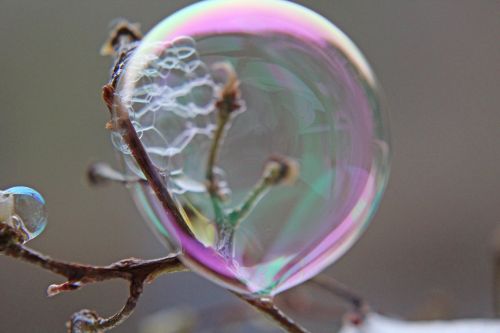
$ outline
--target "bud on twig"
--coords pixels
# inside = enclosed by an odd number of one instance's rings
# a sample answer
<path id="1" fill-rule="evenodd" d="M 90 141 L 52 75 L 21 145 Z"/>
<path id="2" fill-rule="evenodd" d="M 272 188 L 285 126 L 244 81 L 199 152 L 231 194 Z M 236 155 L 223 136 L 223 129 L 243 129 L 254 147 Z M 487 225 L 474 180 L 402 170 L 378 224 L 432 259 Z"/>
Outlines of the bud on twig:
<path id="1" fill-rule="evenodd" d="M 264 168 L 264 178 L 267 183 L 271 185 L 278 185 L 280 184 L 293 185 L 297 179 L 299 175 L 299 164 L 294 160 L 290 158 L 276 155 L 269 158 Z"/>
<path id="2" fill-rule="evenodd" d="M 140 25 L 136 23 L 132 24 L 127 21 L 122 19 L 117 21 L 112 29 L 111 29 L 109 37 L 103 45 L 99 53 L 103 56 L 115 56 L 122 45 L 129 44 L 138 41 L 142 39 L 142 34 L 140 30 Z"/>
<path id="3" fill-rule="evenodd" d="M 217 101 L 215 106 L 219 112 L 219 116 L 225 118 L 236 111 L 240 110 L 242 108 L 241 93 L 239 88 L 240 82 L 234 69 L 231 64 L 225 62 L 217 63 L 212 66 L 212 70 L 222 76 L 224 81 L 224 86 Z"/>

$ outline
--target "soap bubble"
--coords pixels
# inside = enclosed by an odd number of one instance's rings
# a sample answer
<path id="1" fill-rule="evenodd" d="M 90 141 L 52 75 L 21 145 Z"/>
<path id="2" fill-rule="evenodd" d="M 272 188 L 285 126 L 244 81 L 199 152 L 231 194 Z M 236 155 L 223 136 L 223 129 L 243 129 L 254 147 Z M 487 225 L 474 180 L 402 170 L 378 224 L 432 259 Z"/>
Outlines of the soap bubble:
<path id="1" fill-rule="evenodd" d="M 117 100 L 127 111 L 136 128 L 140 128 L 141 140 L 151 160 L 178 204 L 189 232 L 167 216 L 148 185 L 130 186 L 140 209 L 144 211 L 159 233 L 182 248 L 186 263 L 195 270 L 226 287 L 243 294 L 275 295 L 314 276 L 345 253 L 358 238 L 374 214 L 388 177 L 390 152 L 387 124 L 380 106 L 377 82 L 368 64 L 358 49 L 338 28 L 321 16 L 299 5 L 279 0 L 251 0 L 229 1 L 218 0 L 200 2 L 169 16 L 148 33 L 132 55 L 118 84 Z M 214 199 L 206 187 L 207 162 L 218 119 L 215 103 L 226 83 L 215 70 L 222 63 L 233 68 L 240 82 L 242 108 L 227 127 L 216 164 L 216 179 L 224 194 Z M 232 229 L 225 223 L 220 223 L 212 200 L 219 200 L 223 215 L 238 210 L 262 183 L 263 170 L 270 156 L 285 156 L 298 165 L 297 181 L 291 185 L 276 184 L 257 193 L 245 218 Z M 125 151 L 122 155 L 128 173 L 143 177 L 133 158 Z M 220 245 L 229 228 L 235 232 L 228 236 L 230 249 Z"/>
<path id="2" fill-rule="evenodd" d="M 26 242 L 35 238 L 44 230 L 47 224 L 47 211 L 44 198 L 37 191 L 28 187 L 20 186 L 16 186 L 0 192 L 0 223 L 5 223 L 18 230 L 23 236 L 23 241 Z"/>

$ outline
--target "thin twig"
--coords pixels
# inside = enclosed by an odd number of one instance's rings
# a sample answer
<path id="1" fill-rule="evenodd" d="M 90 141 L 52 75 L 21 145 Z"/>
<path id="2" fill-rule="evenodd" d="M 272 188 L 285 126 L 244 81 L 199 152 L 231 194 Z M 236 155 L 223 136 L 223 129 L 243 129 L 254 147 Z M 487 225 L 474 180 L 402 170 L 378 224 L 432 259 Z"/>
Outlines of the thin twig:
<path id="1" fill-rule="evenodd" d="M 175 202 L 150 159 L 138 136 L 125 108 L 115 93 L 117 83 L 132 50 L 127 41 L 118 48 L 123 50 L 119 56 L 114 68 L 111 81 L 103 87 L 103 98 L 111 114 L 111 120 L 108 124 L 107 128 L 121 133 L 123 139 L 154 192 L 166 211 L 170 213 L 177 223 L 187 234 L 192 235 L 191 231 L 184 220 Z M 241 108 L 239 81 L 233 68 L 229 64 L 224 63 L 213 66 L 215 70 L 223 70 L 227 76 L 227 80 L 215 105 L 218 112 L 218 122 L 217 127 L 209 154 L 206 173 L 207 189 L 212 198 L 216 215 L 221 219 L 226 216 L 220 205 L 220 195 L 214 172 L 216 160 L 224 133 L 232 115 Z M 234 294 L 261 312 L 265 314 L 287 332 L 292 333 L 307 333 L 307 331 L 287 316 L 268 298 L 248 298 L 236 293 Z M 225 232 L 231 227 L 230 233 L 234 233 L 234 226 L 228 225 L 222 219 L 219 223 L 220 231 Z M 278 170 L 279 179 L 282 180 L 291 168 L 286 167 Z"/>
<path id="2" fill-rule="evenodd" d="M 103 98 L 112 116 L 111 126 L 113 130 L 119 131 L 130 150 L 132 155 L 141 169 L 160 202 L 167 211 L 172 213 L 178 223 L 191 235 L 191 232 L 183 220 L 174 201 L 165 185 L 162 181 L 141 142 L 136 132 L 134 127 L 129 119 L 128 114 L 119 100 L 115 100 L 115 87 L 112 82 L 103 88 Z M 287 332 L 294 333 L 307 333 L 307 331 L 294 322 L 276 307 L 272 301 L 268 299 L 256 299 L 246 298 L 240 295 L 236 294 L 237 295 L 255 308 L 266 314 Z M 222 94 L 223 97 L 217 104 L 218 109 L 229 114 L 240 107 L 237 102 L 239 97 L 239 91 L 229 90 L 227 94 Z M 237 81 L 231 78 L 229 87 L 237 87 Z"/>
<path id="3" fill-rule="evenodd" d="M 226 126 L 228 125 L 230 118 L 229 113 L 223 112 L 218 112 L 217 122 L 216 127 L 213 138 L 212 138 L 207 161 L 206 174 L 207 188 L 208 192 L 212 195 L 219 196 L 219 190 L 217 182 L 216 183 L 214 168 L 215 170 L 216 163 L 221 145 L 222 140 L 226 130 Z"/>
<path id="4" fill-rule="evenodd" d="M 228 219 L 231 224 L 236 228 L 238 227 L 241 221 L 245 219 L 257 204 L 265 195 L 268 191 L 272 185 L 267 180 L 268 177 L 263 176 L 250 192 L 247 197 L 240 206 L 236 208 L 228 214 Z"/>
<path id="5" fill-rule="evenodd" d="M 215 104 L 217 119 L 216 127 L 209 151 L 206 169 L 206 186 L 213 206 L 215 218 L 215 222 L 219 229 L 219 233 L 226 234 L 231 232 L 228 228 L 227 216 L 224 211 L 221 203 L 222 195 L 218 184 L 215 178 L 215 173 L 216 163 L 225 133 L 232 117 L 241 107 L 239 81 L 233 67 L 229 64 L 225 63 L 218 63 L 213 66 L 213 70 L 221 70 L 228 79 L 221 91 L 218 100 Z M 221 239 L 227 238 L 227 236 L 222 236 Z"/>
<path id="6" fill-rule="evenodd" d="M 85 309 L 73 314 L 70 320 L 67 324 L 68 330 L 69 333 L 99 333 L 108 331 L 118 326 L 126 320 L 132 314 L 143 291 L 143 281 L 134 281 L 130 283 L 130 288 L 129 296 L 125 305 L 118 313 L 108 318 L 100 318 L 98 314 L 94 311 Z"/>
<path id="7" fill-rule="evenodd" d="M 48 293 L 53 296 L 61 292 L 74 291 L 88 284 L 114 279 L 123 279 L 130 282 L 130 294 L 124 307 L 116 314 L 106 319 L 101 318 L 94 311 L 86 310 L 79 311 L 73 315 L 68 325 L 70 333 L 93 333 L 107 331 L 119 325 L 131 315 L 137 304 L 139 298 L 142 293 L 144 283 L 151 282 L 160 275 L 189 270 L 176 255 L 152 260 L 144 260 L 132 258 L 120 261 L 111 265 L 102 267 L 57 261 L 45 255 L 39 253 L 19 243 L 15 230 L 9 226 L 0 223 L 0 253 L 13 257 L 38 266 L 66 278 L 67 282 L 49 287 Z M 286 332 L 293 333 L 307 333 L 307 330 L 295 322 L 278 308 L 270 298 L 251 298 L 232 292 L 238 297 L 268 317 Z"/>
<path id="8" fill-rule="evenodd" d="M 67 282 L 49 287 L 48 293 L 52 296 L 61 292 L 77 290 L 84 285 L 113 279 L 122 279 L 130 281 L 130 294 L 124 307 L 116 314 L 106 319 L 100 318 L 95 312 L 88 310 L 83 310 L 73 315 L 68 327 L 70 333 L 92 333 L 110 330 L 120 324 L 131 315 L 142 292 L 144 283 L 150 282 L 160 275 L 189 270 L 176 255 L 154 260 L 128 259 L 120 261 L 111 265 L 102 267 L 62 262 L 41 254 L 19 243 L 15 231 L 9 226 L 0 223 L 0 253 L 13 257 L 38 266 L 66 278 Z M 248 298 L 236 293 L 238 297 L 265 314 L 287 332 L 292 333 L 305 333 L 309 332 L 288 317 L 274 305 L 271 299 L 263 298 Z"/>
<path id="9" fill-rule="evenodd" d="M 289 158 L 281 156 L 273 156 L 268 159 L 264 168 L 264 171 L 260 179 L 240 205 L 228 213 L 228 217 L 229 223 L 236 228 L 246 218 L 268 191 L 272 187 L 281 184 L 292 184 L 295 182 L 298 175 L 298 164 L 293 160 Z"/>
<path id="10" fill-rule="evenodd" d="M 215 165 L 222 139 L 227 125 L 229 121 L 229 114 L 224 116 L 219 113 L 217 121 L 217 126 L 212 140 L 207 162 L 206 179 L 206 185 L 212 204 L 214 211 L 215 221 L 218 226 L 222 226 L 225 222 L 225 215 L 221 203 L 221 196 L 219 187 L 215 179 L 215 172 L 214 174 Z"/>
<path id="11" fill-rule="evenodd" d="M 148 179 L 148 182 L 155 192 L 159 200 L 167 210 L 170 209 L 170 202 L 171 198 L 166 187 L 155 179 L 155 169 L 148 157 L 146 152 L 135 131 L 135 129 L 127 117 L 127 119 L 119 118 L 120 128 L 124 130 L 123 138 L 128 145 L 139 166 Z M 287 332 L 292 333 L 307 333 L 308 331 L 304 329 L 299 325 L 295 323 L 275 306 L 269 299 L 251 299 L 238 295 L 245 301 L 265 314 L 274 321 Z M 185 223 L 179 215 L 180 225 Z M 122 108 L 118 106 L 119 111 Z"/>
<path id="12" fill-rule="evenodd" d="M 112 129 L 121 133 L 123 139 L 128 146 L 132 155 L 145 176 L 148 183 L 165 210 L 175 219 L 178 225 L 182 227 L 184 232 L 189 235 L 193 235 L 191 230 L 184 220 L 176 202 L 168 190 L 161 176 L 149 157 L 137 134 L 133 125 L 129 118 L 127 111 L 118 99 L 115 102 L 115 88 L 112 83 L 103 86 L 103 98 L 111 114 L 112 118 L 110 125 Z"/>
<path id="13" fill-rule="evenodd" d="M 76 290 L 88 284 L 114 279 L 123 279 L 130 282 L 130 293 L 126 304 L 119 312 L 107 319 L 100 318 L 94 311 L 83 310 L 72 316 L 71 322 L 68 326 L 70 333 L 104 332 L 117 326 L 132 314 L 142 293 L 144 283 L 152 282 L 159 275 L 189 270 L 179 259 L 178 256 L 174 255 L 163 258 L 151 260 L 143 260 L 134 258 L 122 260 L 111 265 L 102 267 L 63 262 L 52 259 L 29 248 L 22 244 L 15 229 L 5 224 L 0 224 L 0 253 L 35 265 L 67 278 L 66 283 L 51 285 L 48 289 L 49 296 L 53 296 L 63 292 Z"/>
<path id="14" fill-rule="evenodd" d="M 128 184 L 141 182 L 146 183 L 145 179 L 134 177 L 128 176 L 112 168 L 109 164 L 102 162 L 97 162 L 90 165 L 87 170 L 87 179 L 91 185 L 96 186 L 106 185 L 109 183 L 117 183 L 126 185 Z"/>
<path id="15" fill-rule="evenodd" d="M 310 283 L 330 292 L 334 295 L 344 300 L 353 306 L 355 311 L 361 313 L 365 313 L 367 309 L 367 305 L 363 298 L 357 294 L 349 288 L 336 280 L 328 276 L 323 274 L 324 275 L 319 275 L 311 279 L 309 282 Z"/>
<path id="16" fill-rule="evenodd" d="M 110 80 L 102 89 L 102 97 L 111 115 L 111 120 L 106 126 L 108 129 L 120 132 L 124 141 L 130 149 L 131 153 L 145 176 L 148 183 L 165 209 L 179 224 L 189 236 L 193 234 L 183 219 L 175 201 L 167 189 L 163 181 L 161 176 L 149 157 L 137 134 L 133 125 L 129 118 L 128 112 L 121 103 L 119 99 L 115 94 L 116 88 L 119 80 L 131 55 L 134 51 L 135 43 L 141 40 L 142 36 L 137 26 L 121 20 L 115 27 L 105 45 L 110 45 L 115 52 L 110 53 L 117 58 L 113 69 Z"/>
<path id="17" fill-rule="evenodd" d="M 159 275 L 163 274 L 188 270 L 180 260 L 177 255 L 173 255 L 162 258 L 150 260 L 145 260 L 134 258 L 125 259 L 107 266 L 95 266 L 64 262 L 53 259 L 15 241 L 8 240 L 9 227 L 0 223 L 0 253 L 38 266 L 44 269 L 64 277 L 69 281 L 66 283 L 74 283 L 77 288 L 87 284 L 104 281 L 112 279 L 124 279 L 130 281 L 140 279 L 150 282 Z M 51 294 L 56 294 L 58 291 L 53 285 Z M 61 291 L 68 291 L 69 287 L 64 287 L 65 290 L 58 290 Z"/>
<path id="18" fill-rule="evenodd" d="M 80 288 L 84 285 L 114 279 L 123 279 L 131 281 L 138 279 L 148 280 L 153 279 L 157 276 L 163 274 L 187 270 L 178 258 L 174 256 L 151 260 L 143 260 L 134 258 L 122 260 L 108 266 L 95 266 L 72 263 L 61 262 L 39 253 L 21 244 L 13 243 L 8 246 L 3 252 L 4 254 L 38 266 L 54 273 L 65 277 L 68 281 L 60 285 L 54 285 L 50 286 L 48 292 L 52 296 L 64 291 L 76 290 Z"/>
<path id="19" fill-rule="evenodd" d="M 142 294 L 143 290 L 143 283 L 145 282 L 140 279 L 135 279 L 130 283 L 129 292 L 129 296 L 126 303 L 120 312 L 107 319 L 101 319 L 97 322 L 96 327 L 99 330 L 108 330 L 113 328 L 119 325 L 125 321 L 133 312 L 137 305 L 139 299 Z"/>
<path id="20" fill-rule="evenodd" d="M 286 332 L 291 333 L 309 333 L 309 331 L 289 317 L 279 309 L 271 298 L 252 298 L 243 296 L 239 294 L 234 294 L 246 302 L 264 315 L 275 323 L 282 329 Z"/>

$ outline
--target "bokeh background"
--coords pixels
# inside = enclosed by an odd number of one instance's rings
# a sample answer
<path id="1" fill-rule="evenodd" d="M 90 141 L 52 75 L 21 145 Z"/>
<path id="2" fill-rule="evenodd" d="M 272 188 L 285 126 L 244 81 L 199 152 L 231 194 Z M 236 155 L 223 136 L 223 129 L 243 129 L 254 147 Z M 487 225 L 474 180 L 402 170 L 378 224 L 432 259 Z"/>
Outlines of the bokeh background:
<path id="1" fill-rule="evenodd" d="M 448 317 L 491 317 L 493 298 L 492 234 L 500 225 L 500 155 L 499 64 L 500 2 L 493 0 L 456 0 L 422 1 L 398 0 L 303 0 L 299 2 L 330 18 L 356 42 L 373 66 L 385 91 L 391 122 L 394 154 L 390 182 L 380 208 L 371 226 L 358 243 L 338 262 L 326 272 L 351 286 L 365 296 L 377 310 L 407 318 L 420 318 L 432 308 Z M 108 133 L 103 129 L 108 116 L 100 98 L 100 87 L 106 82 L 110 60 L 99 56 L 98 51 L 107 34 L 109 23 L 118 16 L 142 23 L 144 32 L 172 12 L 195 1 L 167 0 L 134 1 L 130 0 L 85 1 L 67 0 L 0 0 L 0 189 L 21 183 L 39 189 L 48 201 L 50 212 L 49 225 L 44 234 L 30 244 L 37 249 L 61 259 L 104 264 L 129 256 L 149 258 L 166 255 L 165 250 L 138 215 L 126 190 L 118 185 L 94 190 L 85 184 L 84 175 L 88 162 L 100 160 L 115 163 Z M 52 274 L 7 258 L 0 257 L 0 332 L 65 332 L 64 323 L 72 313 L 82 308 L 94 308 L 104 315 L 113 313 L 121 307 L 127 295 L 125 283 L 109 282 L 50 299 L 45 296 L 46 286 L 62 280 Z M 147 289 L 134 316 L 114 332 L 138 332 L 140 325 L 148 315 L 166 308 L 206 308 L 217 305 L 239 303 L 229 293 L 197 276 L 187 273 L 162 278 Z M 311 322 L 312 314 L 298 317 L 319 331 L 330 332 L 333 318 Z M 314 294 L 317 302 L 328 296 Z"/>

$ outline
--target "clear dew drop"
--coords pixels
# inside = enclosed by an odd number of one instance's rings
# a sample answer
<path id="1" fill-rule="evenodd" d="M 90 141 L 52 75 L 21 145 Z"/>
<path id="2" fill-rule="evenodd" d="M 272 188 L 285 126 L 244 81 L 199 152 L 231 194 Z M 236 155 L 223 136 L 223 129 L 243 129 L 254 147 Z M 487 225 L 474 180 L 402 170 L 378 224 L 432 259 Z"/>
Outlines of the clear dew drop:
<path id="1" fill-rule="evenodd" d="M 28 187 L 20 186 L 16 186 L 0 192 L 0 223 L 5 223 L 18 230 L 24 235 L 24 242 L 31 240 L 38 236 L 45 228 L 47 224 L 47 210 L 44 198 L 35 190 Z"/>

